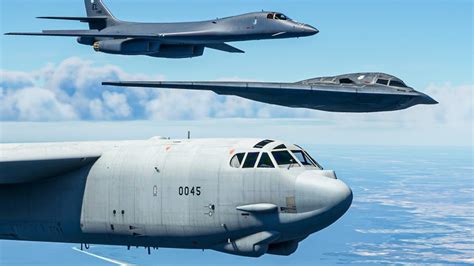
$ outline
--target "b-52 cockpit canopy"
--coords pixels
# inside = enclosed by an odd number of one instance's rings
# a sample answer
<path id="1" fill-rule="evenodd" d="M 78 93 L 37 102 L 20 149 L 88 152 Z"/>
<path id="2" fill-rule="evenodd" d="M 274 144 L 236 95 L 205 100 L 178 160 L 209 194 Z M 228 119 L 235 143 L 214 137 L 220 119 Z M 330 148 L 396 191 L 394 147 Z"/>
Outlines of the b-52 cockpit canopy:
<path id="1" fill-rule="evenodd" d="M 252 146 L 248 146 L 248 143 L 241 143 L 242 145 L 231 151 L 232 156 L 229 162 L 229 165 L 234 168 L 282 168 L 303 167 L 318 170 L 323 170 L 323 167 L 314 159 L 304 149 L 297 145 L 291 145 L 277 141 L 268 139 L 265 139 Z"/>

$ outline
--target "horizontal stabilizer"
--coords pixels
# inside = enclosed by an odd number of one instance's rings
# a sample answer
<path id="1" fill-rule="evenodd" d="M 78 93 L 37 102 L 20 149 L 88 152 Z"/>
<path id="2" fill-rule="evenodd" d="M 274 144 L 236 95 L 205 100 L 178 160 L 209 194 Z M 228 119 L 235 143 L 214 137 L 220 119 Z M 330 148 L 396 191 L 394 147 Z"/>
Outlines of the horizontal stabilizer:
<path id="1" fill-rule="evenodd" d="M 244 51 L 230 45 L 225 43 L 217 43 L 213 44 L 206 44 L 206 47 L 213 49 L 222 51 L 232 53 L 245 53 Z"/>
<path id="2" fill-rule="evenodd" d="M 87 17 L 63 17 L 47 16 L 43 16 L 41 17 L 36 17 L 39 19 L 61 20 L 68 20 L 84 22 L 94 22 L 106 20 L 109 19 L 105 16 Z"/>

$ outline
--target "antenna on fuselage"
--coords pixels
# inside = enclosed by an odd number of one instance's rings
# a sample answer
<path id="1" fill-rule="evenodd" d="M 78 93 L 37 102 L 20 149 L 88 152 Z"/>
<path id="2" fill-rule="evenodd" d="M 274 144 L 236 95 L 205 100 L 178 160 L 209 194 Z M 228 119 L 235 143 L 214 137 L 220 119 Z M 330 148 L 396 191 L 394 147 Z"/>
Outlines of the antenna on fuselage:
<path id="1" fill-rule="evenodd" d="M 191 139 L 191 131 L 188 131 L 187 138 L 190 139 Z"/>

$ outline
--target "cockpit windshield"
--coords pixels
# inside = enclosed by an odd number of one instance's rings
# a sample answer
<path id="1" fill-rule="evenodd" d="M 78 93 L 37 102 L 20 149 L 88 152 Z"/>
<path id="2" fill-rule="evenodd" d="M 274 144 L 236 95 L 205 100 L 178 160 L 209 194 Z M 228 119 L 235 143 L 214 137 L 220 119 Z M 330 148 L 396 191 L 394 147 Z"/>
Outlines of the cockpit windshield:
<path id="1" fill-rule="evenodd" d="M 293 145 L 296 147 L 290 148 L 283 144 L 275 146 L 271 152 L 261 151 L 256 151 L 237 153 L 232 156 L 229 163 L 232 168 L 282 168 L 303 167 L 316 168 L 320 170 L 324 170 L 307 152 L 297 145 Z"/>
<path id="2" fill-rule="evenodd" d="M 268 14 L 267 15 L 267 19 L 286 20 L 290 20 L 287 16 L 281 13 L 270 13 Z"/>
<path id="3" fill-rule="evenodd" d="M 275 19 L 284 20 L 288 20 L 289 18 L 285 15 L 280 13 L 276 13 L 278 14 L 275 14 Z"/>
<path id="4" fill-rule="evenodd" d="M 292 150 L 292 152 L 301 163 L 305 166 L 309 166 L 313 165 L 313 164 L 310 159 L 306 156 L 304 152 L 300 150 Z"/>
<path id="5" fill-rule="evenodd" d="M 391 86 L 398 87 L 406 88 L 407 86 L 407 85 L 400 81 L 396 80 L 391 80 L 389 85 Z"/>
<path id="6" fill-rule="evenodd" d="M 298 166 L 299 168 L 299 164 L 297 162 L 290 153 L 286 150 L 281 150 L 283 151 L 273 151 L 272 154 L 275 160 L 280 168 L 284 168 L 290 166 Z"/>

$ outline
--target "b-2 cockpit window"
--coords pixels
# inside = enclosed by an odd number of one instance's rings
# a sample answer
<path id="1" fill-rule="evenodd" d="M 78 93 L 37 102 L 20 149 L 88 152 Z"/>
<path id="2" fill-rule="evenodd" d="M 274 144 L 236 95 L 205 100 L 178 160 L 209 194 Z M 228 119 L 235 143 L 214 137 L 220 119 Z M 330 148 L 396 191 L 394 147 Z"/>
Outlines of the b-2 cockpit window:
<path id="1" fill-rule="evenodd" d="M 284 150 L 285 151 L 273 151 L 272 154 L 275 159 L 275 160 L 280 168 L 283 168 L 290 165 L 299 167 L 299 165 L 295 159 L 293 157 L 288 151 Z"/>
<path id="2" fill-rule="evenodd" d="M 391 80 L 390 82 L 390 86 L 399 87 L 403 87 L 403 88 L 407 87 L 403 82 L 396 80 Z"/>
<path id="3" fill-rule="evenodd" d="M 342 84 L 354 84 L 354 81 L 348 78 L 341 78 L 340 80 L 339 78 L 339 83 Z"/>
<path id="4" fill-rule="evenodd" d="M 259 168 L 275 168 L 275 167 L 268 153 L 264 152 L 261 156 L 257 166 Z"/>
<path id="5" fill-rule="evenodd" d="M 237 168 L 241 168 L 240 167 L 242 164 L 243 158 L 244 160 L 245 153 L 239 153 L 235 155 L 234 155 L 231 160 L 230 163 L 231 167 Z"/>
<path id="6" fill-rule="evenodd" d="M 274 14 L 273 13 L 270 13 L 267 15 L 267 19 L 273 19 L 274 18 Z"/>
<path id="7" fill-rule="evenodd" d="M 252 168 L 254 167 L 258 157 L 259 153 L 257 152 L 249 152 L 246 157 L 242 168 Z"/>
<path id="8" fill-rule="evenodd" d="M 375 82 L 378 84 L 384 85 L 388 85 L 388 80 L 386 79 L 379 79 Z"/>

